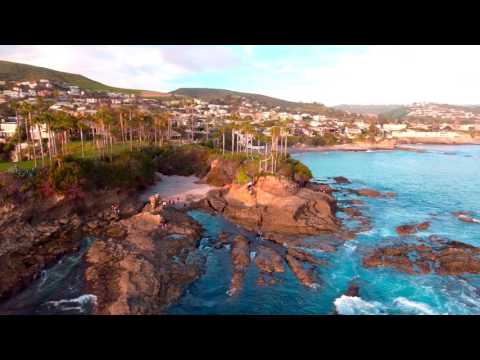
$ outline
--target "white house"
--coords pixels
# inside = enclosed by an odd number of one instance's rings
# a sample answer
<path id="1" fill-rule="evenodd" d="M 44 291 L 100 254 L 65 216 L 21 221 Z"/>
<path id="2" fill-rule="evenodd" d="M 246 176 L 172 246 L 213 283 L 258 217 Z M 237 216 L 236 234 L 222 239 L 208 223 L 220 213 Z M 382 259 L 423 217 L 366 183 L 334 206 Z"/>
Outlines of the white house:
<path id="1" fill-rule="evenodd" d="M 407 128 L 407 125 L 405 124 L 396 124 L 391 123 L 387 124 L 383 124 L 382 128 L 386 131 L 398 131 L 403 130 Z"/>

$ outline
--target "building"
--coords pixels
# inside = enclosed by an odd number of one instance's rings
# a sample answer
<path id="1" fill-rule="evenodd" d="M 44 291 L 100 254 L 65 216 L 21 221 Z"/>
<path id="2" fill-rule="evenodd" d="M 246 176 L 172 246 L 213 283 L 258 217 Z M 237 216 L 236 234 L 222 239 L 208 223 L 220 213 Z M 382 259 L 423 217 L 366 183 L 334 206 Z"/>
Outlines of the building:
<path id="1" fill-rule="evenodd" d="M 392 133 L 392 137 L 397 138 L 454 138 L 460 136 L 457 133 L 448 131 L 441 131 L 437 132 L 429 131 L 428 132 L 422 131 L 407 130 L 405 131 L 393 131 Z"/>
<path id="2" fill-rule="evenodd" d="M 75 96 L 80 95 L 81 91 L 80 93 L 80 88 L 77 86 L 69 86 L 68 94 Z"/>
<path id="3" fill-rule="evenodd" d="M 0 120 L 0 139 L 6 139 L 10 138 L 14 136 L 18 125 L 17 124 L 17 118 L 15 117 L 8 117 L 8 118 Z"/>
<path id="4" fill-rule="evenodd" d="M 382 126 L 383 130 L 390 132 L 393 131 L 399 131 L 404 130 L 408 127 L 407 126 L 406 124 L 383 124 Z"/>

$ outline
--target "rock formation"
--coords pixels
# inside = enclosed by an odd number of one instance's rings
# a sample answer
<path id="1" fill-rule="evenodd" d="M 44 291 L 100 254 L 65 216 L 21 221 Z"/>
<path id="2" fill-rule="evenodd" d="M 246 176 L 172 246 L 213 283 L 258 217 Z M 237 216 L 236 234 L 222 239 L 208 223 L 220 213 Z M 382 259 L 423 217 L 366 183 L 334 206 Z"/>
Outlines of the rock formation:
<path id="1" fill-rule="evenodd" d="M 227 191 L 220 191 L 216 190 L 209 193 L 204 205 L 213 209 L 232 221 L 251 231 L 258 231 L 264 233 L 301 236 L 335 232 L 341 227 L 335 217 L 336 205 L 335 199 L 328 194 L 300 186 L 296 183 L 287 179 L 273 176 L 261 176 L 250 190 L 248 185 L 241 185 L 233 184 Z"/>
<path id="2" fill-rule="evenodd" d="M 378 248 L 362 260 L 365 267 L 390 267 L 402 272 L 409 274 L 422 274 L 435 273 L 441 275 L 459 275 L 467 273 L 474 274 L 480 274 L 480 248 L 456 241 L 450 241 L 431 238 L 432 244 L 406 245 Z"/>
<path id="3" fill-rule="evenodd" d="M 361 189 L 350 189 L 349 191 L 357 195 L 362 196 L 376 198 L 388 198 L 395 197 L 396 194 L 393 192 L 383 192 L 383 193 L 376 190 L 365 188 Z"/>
<path id="4" fill-rule="evenodd" d="M 250 263 L 250 251 L 249 242 L 244 236 L 239 235 L 234 238 L 232 245 L 231 254 L 233 269 L 233 273 L 230 286 L 228 293 L 231 296 L 237 293 L 242 287 L 244 278 L 245 272 L 247 268 Z"/>
<path id="5" fill-rule="evenodd" d="M 336 176 L 338 177 L 334 177 L 333 180 L 338 184 L 351 184 L 351 181 L 345 177 L 341 176 Z"/>
<path id="6" fill-rule="evenodd" d="M 426 230 L 430 227 L 430 222 L 426 221 L 418 224 L 407 224 L 396 227 L 396 232 L 400 235 L 408 235 L 413 234 L 419 231 Z"/>
<path id="7" fill-rule="evenodd" d="M 85 274 L 85 291 L 97 296 L 96 314 L 157 314 L 181 295 L 185 287 L 198 277 L 202 269 L 202 259 L 197 257 L 195 250 L 201 234 L 201 227 L 186 215 L 176 209 L 170 208 L 150 212 L 148 204 L 146 210 L 131 217 L 120 221 L 116 226 L 122 228 L 125 235 L 122 239 L 99 239 L 90 248 L 85 256 L 87 267 Z"/>
<path id="8" fill-rule="evenodd" d="M 82 237 L 97 233 L 119 215 L 126 216 L 137 211 L 141 205 L 131 193 L 115 191 L 99 191 L 86 194 L 79 198 L 69 198 L 62 196 L 53 196 L 46 198 L 42 198 L 29 192 L 20 191 L 21 183 L 13 177 L 5 179 L 10 174 L 1 174 L 2 180 L 7 185 L 1 188 L 0 201 L 0 264 L 0 301 L 18 292 L 40 276 L 41 271 L 55 263 L 58 259 L 79 249 Z M 111 204 L 119 204 L 120 214 L 113 214 Z"/>

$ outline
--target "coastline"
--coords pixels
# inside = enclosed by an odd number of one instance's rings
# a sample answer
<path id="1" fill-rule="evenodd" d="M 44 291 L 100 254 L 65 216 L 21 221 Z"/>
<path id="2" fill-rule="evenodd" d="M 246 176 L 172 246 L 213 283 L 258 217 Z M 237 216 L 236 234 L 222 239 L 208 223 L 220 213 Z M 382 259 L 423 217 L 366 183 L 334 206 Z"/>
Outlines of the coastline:
<path id="1" fill-rule="evenodd" d="M 332 152 L 336 151 L 345 152 L 355 152 L 378 151 L 392 151 L 397 150 L 418 152 L 422 152 L 422 150 L 415 147 L 417 145 L 435 145 L 450 146 L 473 145 L 480 146 L 480 141 L 473 142 L 448 142 L 423 141 L 419 142 L 409 142 L 395 143 L 397 142 L 388 143 L 382 142 L 373 144 L 369 143 L 344 144 L 327 146 L 298 146 L 290 147 L 287 151 L 291 154 L 307 152 Z"/>

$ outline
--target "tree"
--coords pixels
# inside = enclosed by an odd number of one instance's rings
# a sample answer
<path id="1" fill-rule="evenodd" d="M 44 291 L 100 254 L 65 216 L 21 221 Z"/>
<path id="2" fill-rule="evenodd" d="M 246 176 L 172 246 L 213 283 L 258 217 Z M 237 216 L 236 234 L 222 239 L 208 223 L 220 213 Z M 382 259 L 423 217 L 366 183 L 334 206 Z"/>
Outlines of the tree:
<path id="1" fill-rule="evenodd" d="M 32 121 L 32 113 L 34 109 L 34 108 L 31 104 L 27 102 L 23 102 L 20 106 L 20 111 L 23 116 L 24 120 L 25 131 L 26 131 L 27 146 L 29 157 L 31 157 L 30 150 L 30 143 L 32 142 L 33 146 L 32 147 L 33 151 L 34 167 L 37 167 L 37 163 L 35 145 L 34 140 L 30 141 L 30 125 Z"/>
<path id="2" fill-rule="evenodd" d="M 473 126 L 469 127 L 469 133 L 472 139 L 475 138 L 476 134 L 475 128 L 476 127 Z"/>
<path id="3" fill-rule="evenodd" d="M 370 123 L 367 134 L 368 134 L 368 138 L 370 142 L 374 142 L 376 137 L 377 133 L 378 130 L 376 126 L 376 122 L 372 120 Z"/>

